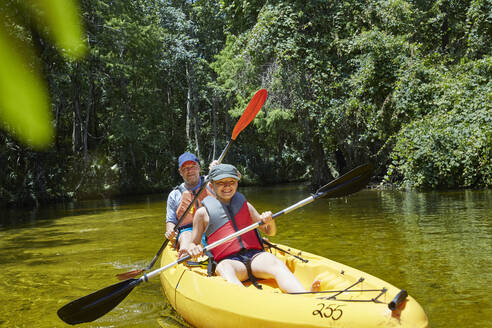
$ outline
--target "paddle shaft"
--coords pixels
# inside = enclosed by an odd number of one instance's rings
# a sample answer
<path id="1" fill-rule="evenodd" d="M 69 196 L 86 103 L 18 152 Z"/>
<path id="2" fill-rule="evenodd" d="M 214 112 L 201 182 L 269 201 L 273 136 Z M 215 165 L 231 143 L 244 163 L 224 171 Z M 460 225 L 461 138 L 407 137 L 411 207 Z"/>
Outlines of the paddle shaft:
<path id="1" fill-rule="evenodd" d="M 192 207 L 192 206 L 196 201 L 197 197 L 198 198 L 205 188 L 207 184 L 206 179 L 204 179 L 203 183 L 198 192 L 188 206 L 185 211 L 176 224 L 174 228 L 174 231 L 178 231 L 179 226 L 186 216 Z M 152 268 L 162 252 L 168 244 L 170 240 L 171 239 L 166 239 L 163 243 L 158 251 L 150 263 L 143 271 L 147 271 L 151 269 Z"/>
<path id="2" fill-rule="evenodd" d="M 229 150 L 233 142 L 237 137 L 242 130 L 247 127 L 256 116 L 259 111 L 263 105 L 267 97 L 267 93 L 266 89 L 259 89 L 255 94 L 240 118 L 236 124 L 233 130 L 231 138 L 222 152 L 217 161 L 220 164 Z M 179 226 L 189 212 L 193 205 L 196 201 L 207 185 L 206 178 L 198 192 L 194 197 L 194 198 L 176 224 L 174 228 L 174 232 L 178 230 Z M 153 266 L 162 252 L 167 245 L 170 239 L 166 239 L 150 264 L 145 270 L 150 270 Z"/>
<path id="3" fill-rule="evenodd" d="M 322 196 L 315 194 L 281 211 L 273 215 L 272 217 L 275 218 L 280 215 L 288 213 L 298 208 L 313 202 L 317 198 Z M 154 265 L 156 260 L 163 250 L 167 245 L 170 239 L 167 239 L 163 244 L 149 266 L 148 267 L 149 269 Z M 191 207 L 192 202 L 187 208 L 185 212 L 180 219 L 176 225 L 175 231 L 179 225 L 189 211 Z M 197 194 L 194 199 L 196 199 L 204 189 L 204 186 L 207 186 L 205 181 Z M 224 151 L 218 161 L 221 161 L 225 155 L 226 151 L 228 148 L 227 146 Z M 229 148 L 233 140 L 231 139 L 228 144 Z M 147 276 L 151 275 L 149 273 Z M 249 229 L 251 230 L 255 228 Z M 244 231 L 246 232 L 250 230 Z"/>
<path id="4" fill-rule="evenodd" d="M 177 222 L 174 228 L 174 231 L 178 231 L 179 226 L 191 209 L 193 205 L 201 194 L 205 189 L 208 183 L 206 178 L 205 178 L 199 190 L 195 196 Z M 146 270 L 150 270 L 153 266 L 162 252 L 169 242 L 169 239 L 166 239 L 159 250 L 156 254 Z M 220 164 L 229 150 L 234 140 L 235 139 L 230 139 L 228 143 L 217 160 L 218 164 Z"/>
<path id="5" fill-rule="evenodd" d="M 319 190 L 325 189 L 329 189 L 325 191 L 319 191 L 314 194 L 306 199 L 300 201 L 277 213 L 272 216 L 274 218 L 282 214 L 288 213 L 298 208 L 306 205 L 312 202 L 318 198 L 325 196 L 328 193 L 332 193 L 336 192 L 345 187 L 349 186 L 353 183 L 360 179 L 363 175 L 362 173 L 352 177 L 340 183 L 336 183 L 338 179 L 335 180 L 321 188 Z M 354 172 L 362 168 L 362 170 L 369 170 L 369 166 L 365 167 L 366 166 L 360 166 L 347 174 Z M 342 177 L 339 179 L 343 179 L 343 175 Z"/>
<path id="6" fill-rule="evenodd" d="M 228 143 L 222 152 L 218 159 L 218 161 L 220 164 L 227 153 L 232 144 L 234 140 L 235 139 L 230 139 Z"/>
<path id="7" fill-rule="evenodd" d="M 188 206 L 176 224 L 174 229 L 177 233 L 179 226 L 189 212 L 193 205 L 206 187 L 208 183 L 206 178 L 205 178 L 203 183 L 198 192 L 194 197 L 192 201 Z M 219 165 L 223 160 L 229 150 L 235 139 L 231 138 L 222 152 L 217 161 Z M 166 246 L 169 240 L 166 240 L 165 242 L 154 259 L 153 260 L 154 264 L 158 256 Z M 153 262 L 152 265 L 153 267 Z"/>

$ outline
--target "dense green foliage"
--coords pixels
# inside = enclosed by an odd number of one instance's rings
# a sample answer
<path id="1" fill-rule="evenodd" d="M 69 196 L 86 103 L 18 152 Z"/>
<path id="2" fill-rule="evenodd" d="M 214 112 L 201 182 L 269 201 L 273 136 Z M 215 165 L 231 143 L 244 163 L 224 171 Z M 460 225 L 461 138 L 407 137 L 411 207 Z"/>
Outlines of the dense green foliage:
<path id="1" fill-rule="evenodd" d="M 436 94 L 440 97 L 428 97 L 430 101 L 416 108 L 426 107 L 430 113 L 413 121 L 400 130 L 397 136 L 397 141 L 392 154 L 393 162 L 388 171 L 388 180 L 404 181 L 407 186 L 431 188 L 442 187 L 454 188 L 461 187 L 492 186 L 492 85 L 490 79 L 492 75 L 492 57 L 480 60 L 454 67 L 451 71 L 443 70 L 435 75 L 432 94 Z M 412 80 L 421 82 L 420 86 L 427 84 L 414 76 Z M 409 93 L 413 89 L 407 86 Z M 414 95 L 419 93 L 416 89 Z"/>
<path id="2" fill-rule="evenodd" d="M 41 35 L 28 28 L 23 29 L 24 37 L 37 49 L 50 93 L 56 136 L 52 147 L 44 152 L 37 152 L 20 145 L 5 132 L 0 132 L 0 203 L 167 190 L 178 182 L 176 157 L 186 149 L 196 152 L 206 166 L 224 147 L 235 123 L 256 89 L 268 88 L 268 100 L 252 126 L 243 131 L 225 160 L 242 168 L 247 180 L 263 183 L 306 179 L 318 185 L 359 164 L 370 160 L 376 165 L 378 180 L 416 188 L 480 188 L 492 186 L 492 83 L 492 2 L 488 0 L 440 0 L 435 2 L 402 0 L 310 1 L 223 0 L 169 1 L 152 0 L 124 1 L 81 0 L 81 7 L 89 53 L 83 61 L 68 61 Z"/>

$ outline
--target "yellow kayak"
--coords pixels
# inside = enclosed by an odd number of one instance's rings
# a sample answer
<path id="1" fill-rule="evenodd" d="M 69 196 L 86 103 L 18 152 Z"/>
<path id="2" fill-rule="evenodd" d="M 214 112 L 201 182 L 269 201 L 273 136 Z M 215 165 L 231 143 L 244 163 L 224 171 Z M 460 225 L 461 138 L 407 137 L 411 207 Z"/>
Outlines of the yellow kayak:
<path id="1" fill-rule="evenodd" d="M 267 250 L 279 257 L 302 283 L 306 289 L 310 290 L 312 282 L 318 279 L 321 283 L 321 291 L 315 293 L 285 294 L 280 291 L 273 280 L 258 280 L 263 289 L 259 289 L 247 282 L 244 287 L 234 285 L 217 276 L 208 277 L 206 268 L 179 264 L 162 272 L 160 278 L 164 292 L 170 304 L 186 321 L 195 327 L 205 328 L 228 327 L 234 328 L 241 327 L 277 327 L 281 328 L 294 327 L 410 327 L 421 328 L 428 327 L 428 318 L 417 301 L 403 291 L 378 278 L 353 268 L 307 252 L 302 252 L 284 245 L 276 245 L 291 254 L 272 248 Z M 177 260 L 177 253 L 169 246 L 164 250 L 161 262 L 161 266 Z M 289 254 L 299 255 L 303 261 Z"/>

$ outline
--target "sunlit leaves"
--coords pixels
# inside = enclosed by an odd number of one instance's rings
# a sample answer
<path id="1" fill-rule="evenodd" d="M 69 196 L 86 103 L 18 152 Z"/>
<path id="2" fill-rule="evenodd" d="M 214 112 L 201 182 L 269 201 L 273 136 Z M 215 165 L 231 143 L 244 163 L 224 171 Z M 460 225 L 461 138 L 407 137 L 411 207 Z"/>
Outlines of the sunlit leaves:
<path id="1" fill-rule="evenodd" d="M 391 156 L 393 161 L 386 179 L 392 181 L 395 173 L 400 176 L 403 184 L 411 187 L 422 188 L 479 188 L 492 187 L 492 84 L 488 78 L 492 73 L 492 58 L 488 57 L 482 60 L 463 64 L 454 70 L 441 75 L 438 79 L 433 79 L 432 107 L 427 99 L 421 100 L 421 96 L 428 98 L 425 94 L 421 94 L 417 85 L 409 85 L 416 99 L 405 99 L 411 109 L 422 106 L 421 112 L 428 112 L 423 118 L 414 120 L 398 133 L 395 147 Z"/>
<path id="2" fill-rule="evenodd" d="M 293 148 L 300 149 L 304 144 L 287 142 L 298 136 L 308 148 L 312 148 L 312 136 L 317 133 L 322 140 L 325 153 L 332 154 L 338 149 L 337 158 L 325 158 L 354 166 L 365 160 L 377 161 L 383 173 L 392 157 L 406 158 L 415 186 L 446 187 L 464 187 L 489 185 L 488 179 L 462 178 L 475 176 L 476 172 L 492 175 L 485 162 L 472 159 L 492 157 L 488 132 L 478 127 L 489 122 L 473 123 L 475 128 L 460 124 L 460 113 L 465 112 L 468 120 L 489 112 L 490 87 L 484 88 L 488 63 L 467 63 L 471 60 L 488 58 L 491 53 L 490 26 L 487 22 L 490 11 L 489 1 L 465 1 L 411 2 L 403 0 L 355 1 L 285 1 L 267 2 L 259 9 L 256 24 L 229 37 L 227 47 L 223 49 L 214 68 L 218 75 L 217 84 L 232 93 L 248 88 L 258 83 L 258 76 L 269 91 L 269 100 L 257 121 L 258 130 L 266 137 L 261 141 L 271 149 Z M 253 2 L 221 1 L 227 7 L 225 12 L 232 17 Z M 430 159 L 420 162 L 410 159 L 411 154 L 424 158 L 427 154 L 439 156 L 437 170 L 430 170 L 425 167 L 434 161 Z M 453 172 L 455 180 L 442 182 L 450 176 L 444 164 L 445 160 L 468 173 Z M 398 180 L 404 167 L 390 167 L 392 181 Z M 433 140 L 444 140 L 449 131 L 449 142 L 437 152 Z M 447 123 L 461 128 L 448 131 L 444 128 Z M 459 145 L 468 151 L 450 151 Z M 475 140 L 477 148 L 462 140 Z M 462 58 L 466 52 L 473 54 L 474 58 Z M 400 148 L 391 154 L 396 141 Z M 238 26 L 231 23 L 230 31 Z M 408 127 L 401 132 L 402 125 Z M 476 138 L 465 139 L 468 135 Z"/>

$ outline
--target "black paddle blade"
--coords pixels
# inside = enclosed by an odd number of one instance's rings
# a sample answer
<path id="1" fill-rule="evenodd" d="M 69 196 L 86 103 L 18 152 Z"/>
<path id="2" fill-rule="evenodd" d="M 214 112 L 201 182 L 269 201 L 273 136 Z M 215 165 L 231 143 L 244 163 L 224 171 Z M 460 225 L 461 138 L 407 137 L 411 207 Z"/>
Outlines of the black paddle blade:
<path id="1" fill-rule="evenodd" d="M 69 324 L 73 325 L 81 323 L 94 321 L 114 308 L 142 281 L 138 279 L 129 279 L 102 289 L 86 296 L 82 297 L 67 304 L 58 310 L 58 315 L 60 319 Z"/>
<path id="2" fill-rule="evenodd" d="M 322 197 L 328 197 L 333 198 L 346 196 L 350 194 L 354 193 L 364 188 L 367 184 L 372 176 L 373 168 L 372 164 L 365 164 L 360 166 L 359 166 L 338 178 L 334 180 L 322 187 L 316 192 L 314 196 L 315 198 Z"/>

